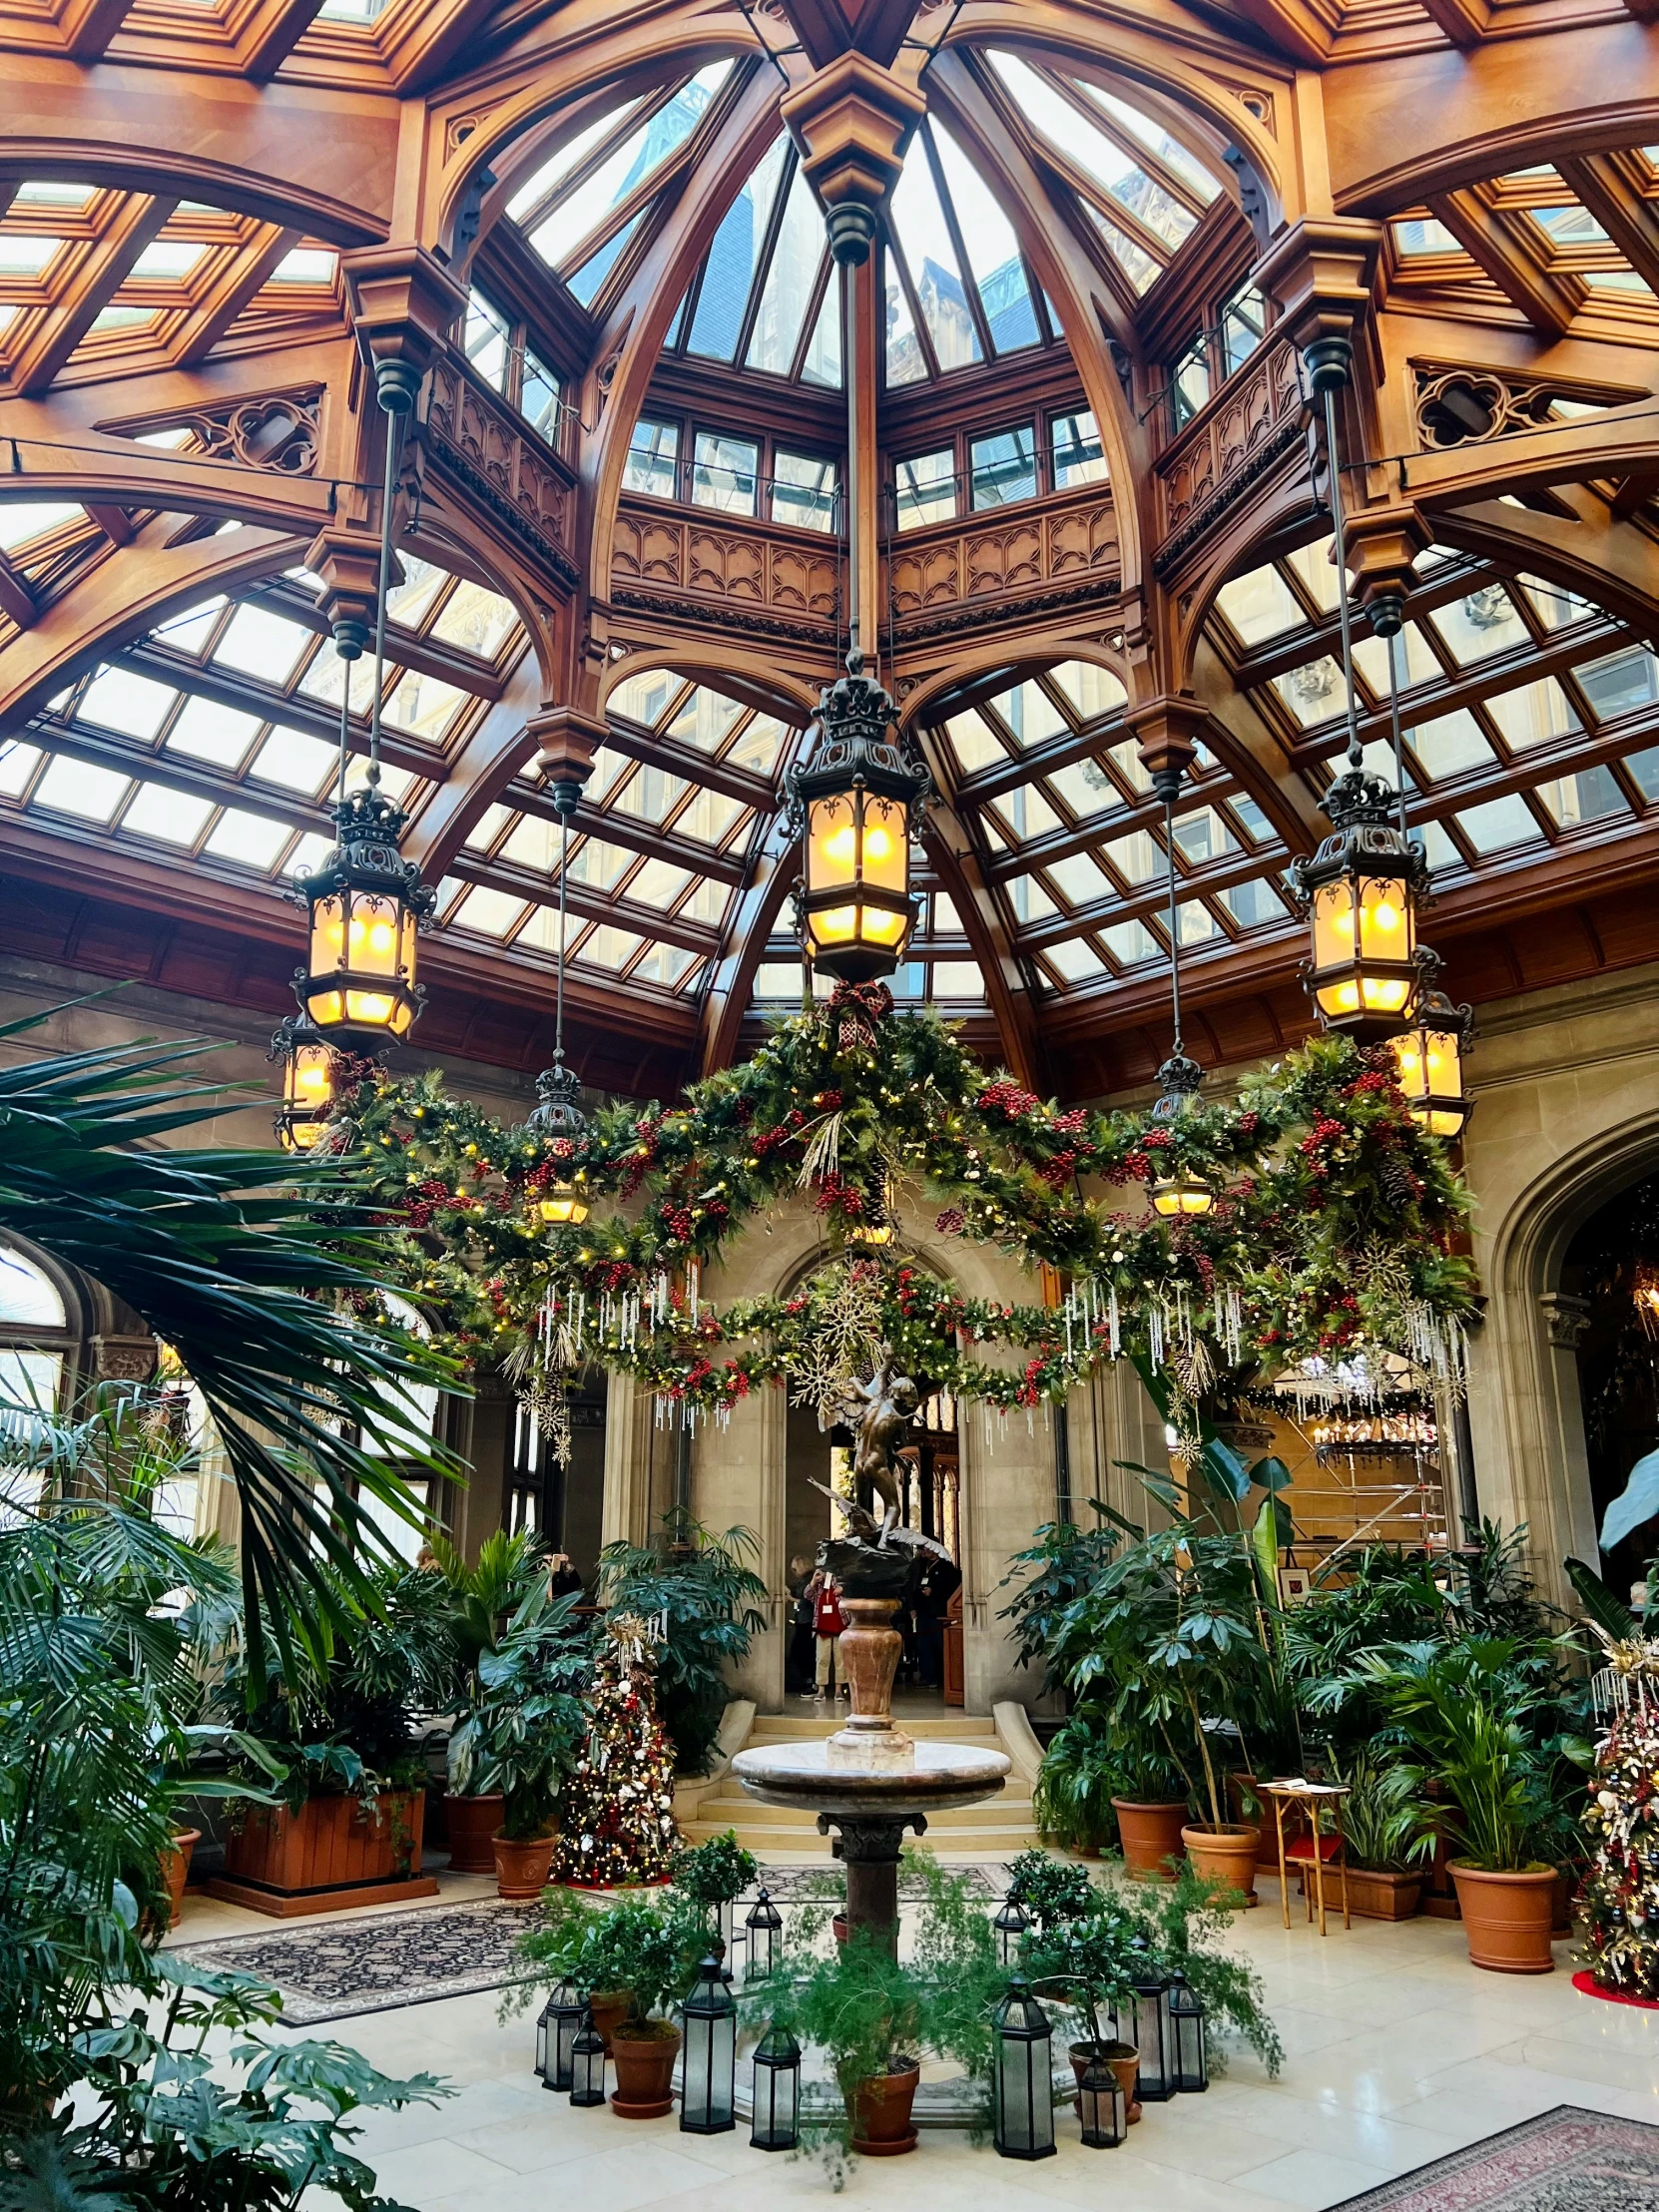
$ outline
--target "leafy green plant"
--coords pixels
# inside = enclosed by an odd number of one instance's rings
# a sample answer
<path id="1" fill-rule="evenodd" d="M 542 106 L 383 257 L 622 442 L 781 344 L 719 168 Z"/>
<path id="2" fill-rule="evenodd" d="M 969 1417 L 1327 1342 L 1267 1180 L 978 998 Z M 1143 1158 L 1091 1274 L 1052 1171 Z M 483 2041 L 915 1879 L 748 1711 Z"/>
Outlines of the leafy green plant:
<path id="1" fill-rule="evenodd" d="M 1125 2009 L 1137 1976 L 1144 1976 L 1154 1961 L 1150 1936 L 1144 1918 L 1115 1894 L 1094 1891 L 1085 1912 L 1064 1915 L 1021 1940 L 1021 1969 L 1039 1993 L 1060 1993 L 1087 2023 L 1087 2039 L 1097 2050 L 1116 2038 L 1113 2015 Z"/>
<path id="2" fill-rule="evenodd" d="M 1110 1511 L 1098 1498 L 1086 1501 L 1102 1524 L 1087 1528 L 1070 1522 L 1049 1522 L 1036 1529 L 1031 1545 L 1011 1555 L 1009 1570 L 998 1587 L 1015 1587 L 1015 1594 L 996 1616 L 1009 1623 L 1016 1659 L 1021 1666 L 1043 1662 L 1045 1691 L 1060 1688 L 1083 1651 L 1077 1640 L 1077 1607 L 1121 1542 L 1120 1529 L 1110 1524 Z"/>
<path id="3" fill-rule="evenodd" d="M 1336 1765 L 1335 1779 L 1350 1790 L 1341 1808 L 1345 1849 L 1350 1862 L 1361 1869 L 1400 1875 L 1432 1859 L 1435 1831 L 1434 1808 L 1420 1793 L 1415 1776 L 1407 1766 L 1383 1764 L 1367 1752 L 1358 1752 L 1344 1765 Z"/>
<path id="4" fill-rule="evenodd" d="M 451 1738 L 448 1768 L 459 1795 L 503 1794 L 503 1835 L 516 1842 L 547 1834 L 564 1779 L 574 1766 L 590 1717 L 583 1697 L 592 1672 L 591 1635 L 576 1615 L 577 1595 L 550 1599 L 545 1578 L 539 1578 L 518 1606 L 491 1649 L 480 1651 L 476 1664 L 478 1687 L 472 1708 Z"/>
<path id="5" fill-rule="evenodd" d="M 449 1630 L 455 1658 L 455 1681 L 447 1701 L 458 1731 L 478 1704 L 482 1689 L 479 1664 L 484 1655 L 497 1651 L 500 1631 L 546 1576 L 545 1556 L 538 1533 L 527 1530 L 512 1535 L 500 1529 L 483 1539 L 475 1562 L 469 1564 L 440 1531 L 432 1535 L 431 1552 L 446 1595 Z M 453 1794 L 464 1795 L 455 1779 L 452 1731 L 448 1785 Z"/>
<path id="6" fill-rule="evenodd" d="M 716 1930 L 718 1909 L 735 1902 L 759 1874 L 759 1861 L 740 1845 L 735 1831 L 730 1831 L 677 1853 L 672 1863 L 671 1877 L 675 1890 L 701 1908 L 706 1926 L 712 1937 Z"/>
<path id="7" fill-rule="evenodd" d="M 747 1528 L 733 1527 L 717 1535 L 681 1512 L 665 1516 L 663 1547 L 650 1548 L 619 1541 L 604 1547 L 599 1561 L 601 1601 L 608 1610 L 667 1618 L 667 1639 L 658 1662 L 658 1712 L 675 1743 L 678 1770 L 689 1775 L 706 1771 L 729 1694 L 728 1668 L 747 1656 L 754 1638 L 765 1626 L 766 1583 L 752 1564 L 761 1557 L 759 1539 Z"/>
<path id="8" fill-rule="evenodd" d="M 1028 1850 L 1018 1855 L 1010 1866 L 1010 1897 L 1025 1909 L 1041 1931 L 1050 1931 L 1066 1920 L 1088 1916 L 1099 1893 L 1084 1869 L 1050 1859 L 1044 1851 Z"/>
<path id="9" fill-rule="evenodd" d="M 1093 1853 L 1116 1843 L 1116 1819 L 1111 1797 L 1124 1794 L 1120 1786 L 1122 1762 L 1114 1753 L 1099 1708 L 1090 1707 L 1073 1714 L 1056 1734 L 1046 1749 L 1033 1794 L 1033 1813 L 1041 1835 L 1060 1845 Z"/>
<path id="10" fill-rule="evenodd" d="M 1254 2049 L 1271 2077 L 1281 2072 L 1285 2055 L 1282 2040 L 1266 2008 L 1262 1977 L 1244 1961 L 1219 1946 L 1218 1938 L 1232 1927 L 1231 1893 L 1225 1880 L 1203 1878 L 1184 1862 L 1172 1883 L 1142 1886 L 1137 1900 L 1156 1953 L 1165 1969 L 1181 1972 L 1198 1995 L 1212 2026 L 1230 2028 Z M 1212 2068 L 1225 2064 L 1225 2048 L 1211 2040 Z"/>
<path id="11" fill-rule="evenodd" d="M 514 1954 L 538 1971 L 533 1977 L 509 1990 L 502 2000 L 502 2017 L 524 2010 L 546 1978 L 569 1978 L 585 1995 L 627 1993 L 630 2024 L 642 2026 L 688 1988 L 707 1946 L 703 1911 L 689 1899 L 671 1897 L 659 1904 L 626 1893 L 611 1903 L 585 1899 L 566 1891 L 549 1892 L 543 1924 L 519 1936 Z"/>

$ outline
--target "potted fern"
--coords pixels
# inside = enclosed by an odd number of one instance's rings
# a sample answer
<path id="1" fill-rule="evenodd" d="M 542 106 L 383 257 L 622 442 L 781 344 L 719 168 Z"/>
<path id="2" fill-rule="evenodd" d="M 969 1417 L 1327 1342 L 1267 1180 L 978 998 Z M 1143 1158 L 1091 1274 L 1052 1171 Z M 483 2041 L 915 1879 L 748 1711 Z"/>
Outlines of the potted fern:
<path id="1" fill-rule="evenodd" d="M 1346 1767 L 1334 1760 L 1334 1777 L 1350 1791 L 1342 1806 L 1343 1834 L 1348 1864 L 1347 1886 L 1351 1911 L 1365 1917 L 1397 1922 L 1411 1917 L 1417 1909 L 1426 1865 L 1432 1859 L 1435 1837 L 1433 1809 L 1423 1797 L 1408 1766 L 1380 1764 L 1368 1750 L 1354 1753 Z"/>

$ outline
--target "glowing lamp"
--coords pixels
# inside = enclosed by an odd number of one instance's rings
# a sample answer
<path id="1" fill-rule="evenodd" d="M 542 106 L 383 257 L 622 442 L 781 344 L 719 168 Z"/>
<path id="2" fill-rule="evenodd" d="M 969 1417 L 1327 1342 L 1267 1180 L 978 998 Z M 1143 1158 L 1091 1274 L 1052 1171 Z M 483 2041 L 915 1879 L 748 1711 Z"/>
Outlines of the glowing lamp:
<path id="1" fill-rule="evenodd" d="M 1462 1059 L 1472 1040 L 1472 1011 L 1468 1005 L 1456 1006 L 1433 983 L 1440 961 L 1427 947 L 1418 954 L 1423 980 L 1412 1009 L 1410 1026 L 1390 1040 L 1399 1084 L 1414 1122 L 1431 1133 L 1448 1140 L 1458 1138 L 1473 1108 L 1463 1088 Z"/>
<path id="2" fill-rule="evenodd" d="M 586 1130 L 586 1118 L 579 1109 L 580 1077 L 564 1063 L 562 1045 L 556 1045 L 553 1064 L 535 1078 L 539 1103 L 527 1118 L 526 1128 L 545 1138 L 578 1138 Z M 541 1221 L 551 1226 L 580 1226 L 588 1219 L 589 1208 L 578 1178 L 560 1174 L 542 1190 L 536 1203 Z"/>
<path id="3" fill-rule="evenodd" d="M 295 973 L 294 988 L 302 1010 L 326 1039 L 365 1045 L 402 1037 L 413 1024 L 424 995 L 415 978 L 417 933 L 435 905 L 435 892 L 421 882 L 418 866 L 400 855 L 397 839 L 406 818 L 372 783 L 333 808 L 337 841 L 314 870 L 296 877 L 295 894 L 308 911 L 308 965 Z"/>
<path id="4" fill-rule="evenodd" d="M 336 1096 L 335 1054 L 326 1039 L 302 1018 L 288 1017 L 274 1036 L 269 1058 L 283 1060 L 282 1099 L 273 1124 L 281 1148 L 288 1151 L 309 1151 L 319 1142 L 331 1118 Z"/>
<path id="5" fill-rule="evenodd" d="M 1333 829 L 1313 856 L 1293 863 L 1286 880 L 1311 924 L 1312 955 L 1303 977 L 1323 1027 L 1368 1043 L 1387 1039 L 1405 1027 L 1416 990 L 1416 896 L 1426 887 L 1427 871 L 1421 846 L 1403 836 L 1397 825 L 1398 797 L 1386 784 L 1356 767 L 1335 780 L 1324 801 Z"/>
<path id="6" fill-rule="evenodd" d="M 1208 1214 L 1215 1203 L 1215 1192 L 1205 1180 L 1194 1173 L 1177 1169 L 1169 1175 L 1155 1180 L 1150 1187 L 1150 1197 L 1154 1211 L 1164 1218 L 1196 1217 Z"/>
<path id="7" fill-rule="evenodd" d="M 1151 1182 L 1149 1193 L 1154 1212 L 1166 1219 L 1198 1217 L 1209 1213 L 1215 1202 L 1216 1192 L 1204 1177 L 1180 1161 L 1180 1124 L 1196 1107 L 1202 1081 L 1202 1069 L 1179 1049 L 1159 1069 L 1160 1096 L 1152 1108 L 1151 1120 L 1176 1133 L 1165 1171 Z"/>
<path id="8" fill-rule="evenodd" d="M 926 773 L 907 761 L 895 737 L 893 703 L 879 683 L 863 674 L 861 654 L 847 658 L 847 674 L 823 692 L 809 766 L 792 770 L 789 779 L 792 831 L 804 840 L 804 880 L 797 892 L 797 919 L 805 949 L 814 966 L 843 982 L 864 983 L 892 973 L 903 958 L 918 910 L 910 889 L 911 829 L 929 786 Z"/>

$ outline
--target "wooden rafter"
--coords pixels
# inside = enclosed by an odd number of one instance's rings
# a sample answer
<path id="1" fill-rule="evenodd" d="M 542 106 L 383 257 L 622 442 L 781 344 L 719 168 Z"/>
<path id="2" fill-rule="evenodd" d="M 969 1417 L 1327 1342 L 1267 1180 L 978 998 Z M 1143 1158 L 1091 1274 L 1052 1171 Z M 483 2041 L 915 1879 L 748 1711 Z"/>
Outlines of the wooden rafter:
<path id="1" fill-rule="evenodd" d="M 47 390 L 136 262 L 164 226 L 177 203 L 171 199 L 134 194 L 121 205 L 98 240 L 79 258 L 62 296 L 33 330 L 10 364 L 13 389 L 33 397 Z"/>

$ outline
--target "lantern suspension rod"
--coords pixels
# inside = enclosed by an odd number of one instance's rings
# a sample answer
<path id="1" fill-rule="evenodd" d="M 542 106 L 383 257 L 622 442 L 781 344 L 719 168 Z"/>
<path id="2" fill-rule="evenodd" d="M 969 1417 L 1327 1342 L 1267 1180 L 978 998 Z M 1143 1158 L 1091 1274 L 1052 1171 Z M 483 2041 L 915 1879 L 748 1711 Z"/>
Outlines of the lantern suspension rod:
<path id="1" fill-rule="evenodd" d="M 1175 805 L 1181 782 L 1181 770 L 1177 769 L 1158 771 L 1155 782 L 1164 801 L 1168 889 L 1168 922 L 1170 945 L 1174 1057 L 1184 1057 L 1179 971 L 1179 950 L 1176 861 L 1175 856 Z"/>
<path id="2" fill-rule="evenodd" d="M 374 669 L 370 735 L 369 786 L 377 787 L 380 780 L 380 753 L 387 604 L 390 586 L 392 515 L 401 416 L 387 408 L 384 413 L 385 439 L 374 654 Z"/>
<path id="3" fill-rule="evenodd" d="M 858 323 L 858 265 L 842 266 L 847 368 L 847 494 L 848 624 L 850 653 L 861 661 L 863 654 L 863 618 L 860 580 L 863 524 L 859 446 L 862 412 Z"/>
<path id="4" fill-rule="evenodd" d="M 349 759 L 349 682 L 352 661 L 342 656 L 342 695 L 340 709 L 338 775 L 337 784 L 337 804 L 345 804 Z"/>
<path id="5" fill-rule="evenodd" d="M 1394 764 L 1398 830 L 1402 843 L 1408 842 L 1408 830 L 1402 734 L 1399 701 L 1398 667 L 1396 653 L 1401 630 L 1396 626 L 1386 636 L 1390 718 Z"/>
<path id="6" fill-rule="evenodd" d="M 560 806 L 559 817 L 560 824 L 558 925 L 558 953 L 556 975 L 556 1018 L 554 1059 L 555 1065 L 562 1067 L 565 984 L 567 894 L 569 812 Z"/>
<path id="7" fill-rule="evenodd" d="M 1347 754 L 1349 768 L 1358 771 L 1363 765 L 1363 749 L 1360 737 L 1346 553 L 1345 519 L 1338 449 L 1338 432 L 1335 388 L 1328 383 L 1323 392 L 1331 512 L 1334 532 L 1335 564 L 1338 570 L 1340 635 L 1346 691 L 1349 740 Z"/>

